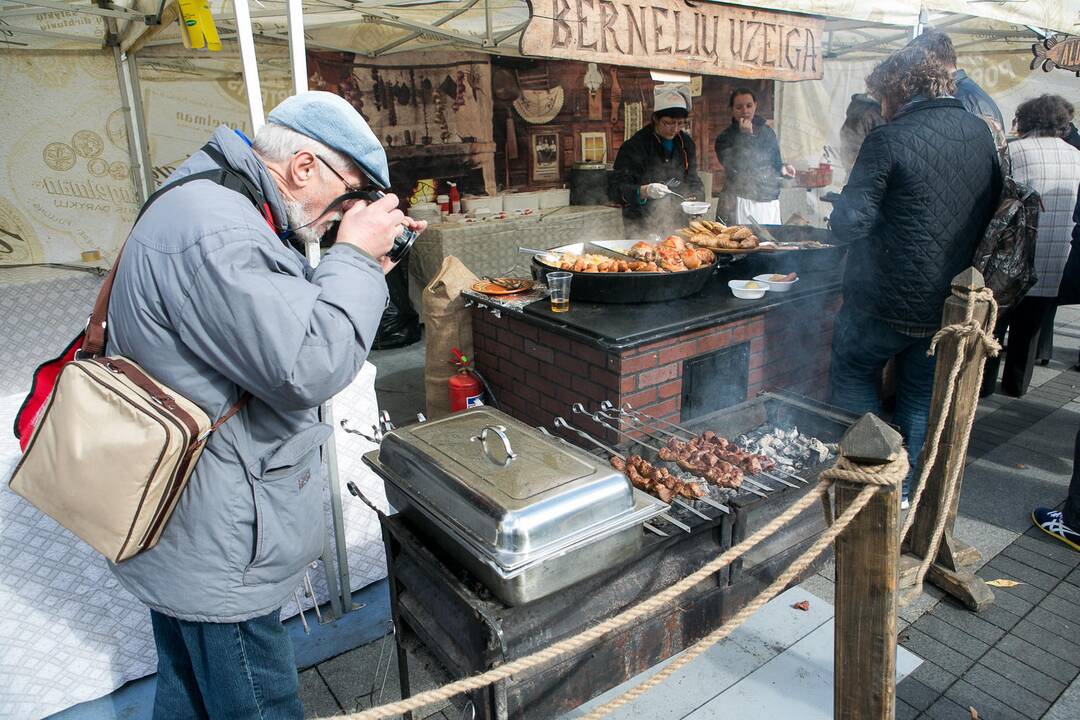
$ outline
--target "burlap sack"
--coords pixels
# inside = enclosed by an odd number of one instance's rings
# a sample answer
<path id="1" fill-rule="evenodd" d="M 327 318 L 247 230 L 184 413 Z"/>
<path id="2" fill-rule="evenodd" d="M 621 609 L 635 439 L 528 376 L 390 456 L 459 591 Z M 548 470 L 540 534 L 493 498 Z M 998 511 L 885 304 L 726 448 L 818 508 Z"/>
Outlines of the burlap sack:
<path id="1" fill-rule="evenodd" d="M 478 278 L 454 256 L 446 256 L 438 272 L 422 293 L 422 316 L 425 327 L 426 349 L 425 383 L 427 416 L 432 419 L 450 414 L 447 380 L 457 372 L 451 363 L 452 357 L 451 349 L 456 347 L 465 355 L 471 358 L 473 351 L 471 312 L 465 307 L 466 297 L 461 294 L 463 290 L 471 286 Z"/>

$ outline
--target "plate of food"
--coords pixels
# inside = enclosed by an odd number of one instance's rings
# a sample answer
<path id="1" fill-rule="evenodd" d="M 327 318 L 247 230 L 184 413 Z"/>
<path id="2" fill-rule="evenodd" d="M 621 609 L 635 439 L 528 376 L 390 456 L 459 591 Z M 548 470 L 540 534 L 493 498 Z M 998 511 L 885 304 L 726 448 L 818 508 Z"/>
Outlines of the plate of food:
<path id="1" fill-rule="evenodd" d="M 471 287 L 473 291 L 492 296 L 505 296 L 525 292 L 532 289 L 535 284 L 533 280 L 525 278 L 504 277 L 506 278 L 484 278 L 475 282 Z"/>
<path id="2" fill-rule="evenodd" d="M 775 273 L 758 275 L 754 277 L 755 281 L 765 284 L 771 292 L 788 292 L 798 281 L 798 277 L 795 271 L 787 274 Z"/>
<path id="3" fill-rule="evenodd" d="M 677 231 L 677 235 L 696 246 L 709 249 L 719 254 L 742 254 L 759 251 L 760 241 L 751 228 L 741 225 L 726 225 L 717 221 L 705 220 L 691 220 L 686 227 Z"/>

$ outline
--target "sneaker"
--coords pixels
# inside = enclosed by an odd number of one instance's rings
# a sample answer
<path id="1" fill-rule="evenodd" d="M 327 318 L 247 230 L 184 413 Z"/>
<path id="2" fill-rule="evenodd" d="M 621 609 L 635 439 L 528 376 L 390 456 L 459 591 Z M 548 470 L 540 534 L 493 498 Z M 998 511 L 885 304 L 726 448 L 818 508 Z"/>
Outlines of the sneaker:
<path id="1" fill-rule="evenodd" d="M 901 500 L 901 510 L 908 510 L 910 506 L 910 502 L 908 496 L 904 495 Z"/>
<path id="2" fill-rule="evenodd" d="M 1051 536 L 1061 541 L 1075 550 L 1080 551 L 1080 533 L 1063 523 L 1063 512 L 1047 508 L 1037 508 L 1031 512 L 1034 525 Z"/>

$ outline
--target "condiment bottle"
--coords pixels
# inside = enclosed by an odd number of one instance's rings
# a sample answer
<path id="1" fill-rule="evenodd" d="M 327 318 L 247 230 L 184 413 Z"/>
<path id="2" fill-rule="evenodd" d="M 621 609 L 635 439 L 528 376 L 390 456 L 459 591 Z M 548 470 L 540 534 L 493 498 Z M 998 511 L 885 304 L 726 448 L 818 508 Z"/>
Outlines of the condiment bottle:
<path id="1" fill-rule="evenodd" d="M 456 215 L 461 213 L 461 206 L 460 195 L 455 182 L 449 182 L 449 198 L 451 205 L 451 213 Z"/>

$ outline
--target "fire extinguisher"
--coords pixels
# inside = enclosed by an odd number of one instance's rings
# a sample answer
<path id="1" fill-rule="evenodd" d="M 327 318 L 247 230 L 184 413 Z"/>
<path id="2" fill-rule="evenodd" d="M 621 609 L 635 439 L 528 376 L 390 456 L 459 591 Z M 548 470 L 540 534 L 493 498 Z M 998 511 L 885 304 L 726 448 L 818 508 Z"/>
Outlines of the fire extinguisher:
<path id="1" fill-rule="evenodd" d="M 448 385 L 450 408 L 452 412 L 458 411 L 483 404 L 483 385 L 470 366 L 471 361 L 455 347 L 451 349 L 455 359 L 450 362 L 457 367 L 458 372 L 449 378 Z"/>

